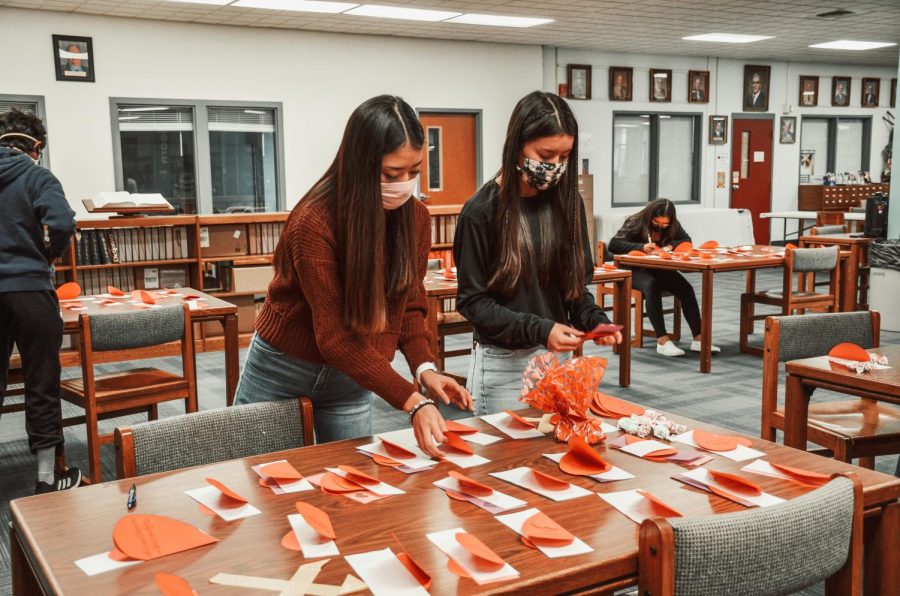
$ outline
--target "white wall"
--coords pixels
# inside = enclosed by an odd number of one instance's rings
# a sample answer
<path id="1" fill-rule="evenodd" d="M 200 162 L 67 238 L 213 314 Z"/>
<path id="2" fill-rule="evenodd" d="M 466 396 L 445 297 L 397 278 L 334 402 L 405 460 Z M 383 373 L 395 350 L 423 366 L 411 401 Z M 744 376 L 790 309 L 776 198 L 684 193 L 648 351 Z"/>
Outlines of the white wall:
<path id="1" fill-rule="evenodd" d="M 797 188 L 799 179 L 800 123 L 802 115 L 872 116 L 872 138 L 870 168 L 874 180 L 879 180 L 884 164 L 880 153 L 888 141 L 889 130 L 882 120 L 889 106 L 890 79 L 897 76 L 896 68 L 758 61 L 746 62 L 713 58 L 610 53 L 562 48 L 545 48 L 543 52 L 545 66 L 544 89 L 555 92 L 559 82 L 566 82 L 566 64 L 592 64 L 592 101 L 569 100 L 579 121 L 581 140 L 580 153 L 591 158 L 591 170 L 594 175 L 594 205 L 596 215 L 611 208 L 612 173 L 612 111 L 661 111 L 702 113 L 703 137 L 701 173 L 701 205 L 708 207 L 730 207 L 731 132 L 726 145 L 708 145 L 707 140 L 708 115 L 727 115 L 730 119 L 742 110 L 744 64 L 770 65 L 769 113 L 774 114 L 772 211 L 793 210 L 797 208 Z M 633 102 L 612 102 L 608 100 L 608 74 L 610 66 L 633 67 Z M 672 103 L 648 102 L 649 72 L 651 68 L 673 70 Z M 687 100 L 688 70 L 709 70 L 711 95 L 709 104 L 689 104 Z M 800 74 L 820 76 L 818 108 L 798 108 Z M 852 76 L 850 106 L 843 108 L 830 107 L 831 76 Z M 881 78 L 880 108 L 860 108 L 861 80 L 864 76 Z M 797 143 L 779 144 L 778 134 L 784 103 L 793 111 L 783 115 L 798 116 Z M 716 171 L 726 171 L 726 189 L 715 189 Z M 778 220 L 772 223 L 772 239 L 782 238 L 782 221 Z"/>
<path id="2" fill-rule="evenodd" d="M 540 47 L 381 37 L 191 24 L 0 8 L 0 35 L 10 59 L 6 61 L 1 94 L 45 96 L 52 168 L 80 216 L 85 213 L 80 201 L 98 191 L 115 188 L 109 97 L 283 102 L 286 202 L 292 207 L 332 161 L 349 113 L 365 99 L 385 92 L 400 95 L 414 107 L 483 109 L 483 149 L 485 178 L 498 169 L 507 122 L 517 99 L 542 86 L 542 63 Z M 97 83 L 56 82 L 51 51 L 51 34 L 93 37 Z"/>

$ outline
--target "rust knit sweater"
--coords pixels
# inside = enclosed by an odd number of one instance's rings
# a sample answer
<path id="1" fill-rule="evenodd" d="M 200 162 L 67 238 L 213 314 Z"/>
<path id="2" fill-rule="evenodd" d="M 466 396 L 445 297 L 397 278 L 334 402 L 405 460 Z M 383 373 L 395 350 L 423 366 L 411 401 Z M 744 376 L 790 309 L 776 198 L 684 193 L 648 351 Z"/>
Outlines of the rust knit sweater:
<path id="1" fill-rule="evenodd" d="M 288 222 L 280 239 L 294 265 L 290 277 L 277 274 L 269 286 L 265 303 L 256 321 L 257 332 L 267 342 L 293 357 L 306 361 L 326 364 L 342 371 L 363 387 L 372 391 L 399 409 L 417 388 L 390 367 L 397 348 L 401 349 L 413 373 L 421 363 L 433 361 L 426 324 L 427 302 L 424 286 L 421 282 L 403 297 L 389 299 L 387 328 L 380 333 L 357 334 L 344 323 L 342 312 L 343 290 L 340 280 L 333 216 L 325 205 L 301 205 Z M 431 239 L 429 211 L 421 202 L 414 200 L 415 212 L 418 280 L 424 279 Z"/>

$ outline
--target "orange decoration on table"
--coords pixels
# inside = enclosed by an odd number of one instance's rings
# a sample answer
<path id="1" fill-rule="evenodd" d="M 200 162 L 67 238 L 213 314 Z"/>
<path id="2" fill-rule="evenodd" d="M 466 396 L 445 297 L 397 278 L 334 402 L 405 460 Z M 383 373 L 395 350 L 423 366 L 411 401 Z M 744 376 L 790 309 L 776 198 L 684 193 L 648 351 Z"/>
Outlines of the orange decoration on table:
<path id="1" fill-rule="evenodd" d="M 465 532 L 460 532 L 455 535 L 457 541 L 474 559 L 475 565 L 489 571 L 497 571 L 505 565 L 505 561 L 491 549 L 475 536 Z"/>
<path id="2" fill-rule="evenodd" d="M 307 503 L 298 500 L 295 504 L 297 510 L 302 516 L 306 523 L 322 536 L 333 540 L 336 539 L 336 534 L 333 528 L 328 514 L 316 507 Z"/>
<path id="3" fill-rule="evenodd" d="M 132 298 L 137 301 L 147 304 L 155 304 L 156 300 L 147 292 L 143 290 L 134 290 L 131 294 Z"/>
<path id="4" fill-rule="evenodd" d="M 578 435 L 574 435 L 568 441 L 569 449 L 559 462 L 560 469 L 564 472 L 574 475 L 594 475 L 604 473 L 612 469 L 612 465 L 607 462 L 582 439 Z"/>
<path id="5" fill-rule="evenodd" d="M 407 449 L 400 445 L 381 438 L 382 445 L 391 457 L 399 459 L 411 459 L 415 458 L 415 454 Z"/>
<path id="6" fill-rule="evenodd" d="M 457 275 L 456 272 L 455 272 L 450 269 L 443 269 L 442 272 L 444 278 L 446 279 L 453 280 L 457 279 Z"/>
<path id="7" fill-rule="evenodd" d="M 447 447 L 456 451 L 469 455 L 473 455 L 474 451 L 465 440 L 455 433 L 447 430 L 444 434 L 445 439 L 443 444 Z"/>
<path id="8" fill-rule="evenodd" d="M 569 482 L 563 480 L 539 471 L 535 469 L 531 470 L 534 479 L 541 487 L 547 490 L 556 491 L 566 490 L 571 486 Z"/>
<path id="9" fill-rule="evenodd" d="M 349 479 L 337 475 L 330 472 L 327 472 L 319 478 L 320 487 L 324 492 L 332 494 L 340 494 L 359 491 L 365 488 Z"/>
<path id="10" fill-rule="evenodd" d="M 536 428 L 535 424 L 513 411 L 508 410 L 504 410 L 504 413 L 511 417 L 514 424 L 521 427 L 528 428 Z"/>
<path id="11" fill-rule="evenodd" d="M 700 245 L 699 248 L 702 249 L 716 249 L 719 247 L 719 243 L 715 240 L 708 240 Z"/>
<path id="12" fill-rule="evenodd" d="M 259 468 L 260 472 L 269 477 L 277 480 L 286 481 L 299 481 L 304 477 L 289 463 L 285 461 L 267 464 Z"/>
<path id="13" fill-rule="evenodd" d="M 452 573 L 462 578 L 471 579 L 471 575 L 461 566 L 452 558 L 448 558 L 447 565 L 447 569 Z"/>
<path id="14" fill-rule="evenodd" d="M 636 250 L 632 250 L 627 253 L 628 256 L 637 257 L 643 257 L 648 255 L 642 251 Z"/>
<path id="15" fill-rule="evenodd" d="M 432 580 L 429 574 L 408 554 L 407 550 L 393 531 L 391 534 L 400 547 L 401 551 L 395 555 L 401 563 L 417 581 L 421 585 L 427 590 L 431 588 Z"/>
<path id="16" fill-rule="evenodd" d="M 520 399 L 526 404 L 540 411 L 552 414 L 551 422 L 556 425 L 555 431 L 556 439 L 567 442 L 571 436 L 577 435 L 592 445 L 605 439 L 601 420 L 589 416 L 589 408 L 596 395 L 607 365 L 607 359 L 595 357 L 572 358 L 560 364 L 555 353 L 548 352 L 531 359 L 523 375 L 523 386 Z"/>
<path id="17" fill-rule="evenodd" d="M 108 554 L 108 556 L 111 560 L 118 561 L 122 562 L 135 560 L 121 552 L 117 548 L 113 548 Z"/>
<path id="18" fill-rule="evenodd" d="M 601 268 L 607 271 L 614 271 L 618 270 L 618 269 L 616 265 L 611 263 L 602 263 Z"/>
<path id="19" fill-rule="evenodd" d="M 693 246 L 691 242 L 687 241 L 681 243 L 676 247 L 674 248 L 674 252 L 680 254 L 685 253 L 689 253 L 693 250 Z"/>
<path id="20" fill-rule="evenodd" d="M 348 465 L 339 465 L 338 469 L 342 471 L 348 475 L 348 479 L 351 481 L 364 486 L 367 485 L 376 485 L 381 484 L 380 480 L 353 467 Z"/>
<path id="21" fill-rule="evenodd" d="M 526 519 L 522 527 L 522 533 L 527 537 L 529 541 L 537 545 L 542 544 L 548 546 L 561 546 L 573 543 L 575 537 L 557 523 L 542 512 L 539 512 Z"/>
<path id="22" fill-rule="evenodd" d="M 281 541 L 281 545 L 285 548 L 292 551 L 297 552 L 301 552 L 301 547 L 299 543 L 298 539 L 295 533 L 292 529 L 283 536 Z"/>
<path id="23" fill-rule="evenodd" d="M 717 482 L 721 484 L 728 489 L 740 493 L 755 495 L 761 494 L 761 489 L 758 485 L 751 481 L 735 474 L 713 470 L 708 470 L 709 475 Z"/>
<path id="24" fill-rule="evenodd" d="M 672 260 L 674 256 L 672 252 L 668 251 L 660 251 L 659 253 L 659 257 L 663 260 Z"/>
<path id="25" fill-rule="evenodd" d="M 462 491 L 471 496 L 477 497 L 488 496 L 494 493 L 492 488 L 455 471 L 451 471 L 447 473 L 452 478 L 456 479 L 460 486 Z"/>
<path id="26" fill-rule="evenodd" d="M 817 488 L 827 483 L 830 479 L 829 475 L 794 467 L 778 464 L 773 462 L 769 462 L 772 467 L 790 477 L 794 481 L 805 486 Z"/>
<path id="27" fill-rule="evenodd" d="M 125 293 L 120 289 L 114 286 L 108 284 L 107 288 L 107 292 L 109 295 L 122 297 L 120 296 L 125 296 Z"/>
<path id="28" fill-rule="evenodd" d="M 216 479 L 207 477 L 205 480 L 220 491 L 224 497 L 241 504 L 245 504 L 249 501 L 238 494 Z"/>
<path id="29" fill-rule="evenodd" d="M 186 523 L 162 515 L 130 514 L 118 520 L 113 530 L 113 540 L 117 549 L 130 559 L 149 560 L 219 542 L 215 538 Z"/>
<path id="30" fill-rule="evenodd" d="M 478 431 L 476 428 L 460 423 L 454 420 L 445 420 L 446 430 L 454 433 L 458 435 L 465 435 L 477 433 Z"/>
<path id="31" fill-rule="evenodd" d="M 753 443 L 749 439 L 742 437 L 720 435 L 699 429 L 693 430 L 693 439 L 697 446 L 707 450 L 721 452 L 734 450 L 738 445 L 749 446 Z"/>
<path id="32" fill-rule="evenodd" d="M 371 458 L 372 458 L 375 463 L 383 466 L 392 467 L 398 467 L 403 465 L 402 463 L 387 457 L 377 454 L 372 454 Z"/>
<path id="33" fill-rule="evenodd" d="M 76 298 L 81 295 L 82 290 L 79 284 L 75 282 L 68 282 L 56 288 L 56 293 L 59 300 L 71 300 Z"/>
<path id="34" fill-rule="evenodd" d="M 599 392 L 597 392 L 591 404 L 590 409 L 600 416 L 615 419 L 629 417 L 634 414 L 639 416 L 644 414 L 645 410 L 643 407 Z"/>
<path id="35" fill-rule="evenodd" d="M 660 500 L 650 493 L 638 488 L 636 492 L 645 498 L 653 509 L 662 517 L 682 517 L 681 513 Z"/>
<path id="36" fill-rule="evenodd" d="M 188 581 L 176 575 L 167 573 L 160 572 L 155 574 L 155 583 L 164 596 L 196 596 L 197 592 L 192 588 Z"/>
<path id="37" fill-rule="evenodd" d="M 870 362 L 870 354 L 860 346 L 856 344 L 848 342 L 844 342 L 835 346 L 830 350 L 828 355 L 831 357 L 860 362 Z"/>

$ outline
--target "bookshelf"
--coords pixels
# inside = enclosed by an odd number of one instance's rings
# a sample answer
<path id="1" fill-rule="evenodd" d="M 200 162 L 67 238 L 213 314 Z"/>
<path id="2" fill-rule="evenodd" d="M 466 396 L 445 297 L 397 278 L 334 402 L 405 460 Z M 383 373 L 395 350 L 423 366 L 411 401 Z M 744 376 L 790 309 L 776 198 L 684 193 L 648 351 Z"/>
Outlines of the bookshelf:
<path id="1" fill-rule="evenodd" d="M 431 216 L 431 224 L 432 244 L 429 258 L 441 260 L 443 264 L 452 266 L 452 254 L 453 240 L 456 228 L 456 223 L 463 205 L 434 205 L 427 206 Z"/>

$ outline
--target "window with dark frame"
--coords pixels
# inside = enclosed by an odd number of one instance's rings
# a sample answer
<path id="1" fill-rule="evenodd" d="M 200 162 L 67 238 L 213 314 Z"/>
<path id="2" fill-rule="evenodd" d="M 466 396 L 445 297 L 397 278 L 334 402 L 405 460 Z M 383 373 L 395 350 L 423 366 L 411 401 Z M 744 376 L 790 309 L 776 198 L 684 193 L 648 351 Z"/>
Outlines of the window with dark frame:
<path id="1" fill-rule="evenodd" d="M 700 176 L 702 137 L 702 122 L 700 113 L 620 112 L 614 112 L 613 117 L 613 141 L 612 206 L 642 205 L 658 197 L 668 198 L 677 203 L 695 203 L 700 201 Z"/>
<path id="2" fill-rule="evenodd" d="M 180 101 L 129 99 L 111 99 L 111 108 L 114 119 L 113 134 L 117 190 L 144 193 L 158 192 L 168 199 L 179 213 L 273 212 L 283 208 L 284 202 L 282 152 L 280 122 L 280 104 L 201 101 Z"/>
<path id="3" fill-rule="evenodd" d="M 861 116 L 842 117 L 838 116 L 820 116 L 803 116 L 801 123 L 801 156 L 805 157 L 805 161 L 800 163 L 800 184 L 821 184 L 823 176 L 827 173 L 841 174 L 847 172 L 870 171 L 871 135 L 871 117 Z"/>
<path id="4" fill-rule="evenodd" d="M 427 128 L 427 136 L 428 150 L 427 154 L 428 180 L 428 190 L 433 191 L 440 191 L 443 189 L 442 176 L 443 172 L 442 147 L 442 128 L 434 125 Z"/>
<path id="5" fill-rule="evenodd" d="M 45 128 L 47 128 L 45 105 L 43 96 L 25 96 L 0 94 L 0 116 L 14 109 L 25 112 L 29 112 L 36 115 L 43 121 Z M 49 147 L 41 150 L 41 157 L 38 164 L 49 169 L 50 167 Z M 50 144 L 50 136 L 48 130 L 48 147 Z"/>

